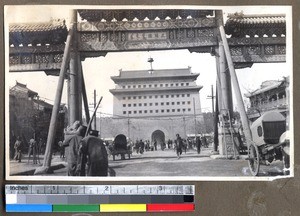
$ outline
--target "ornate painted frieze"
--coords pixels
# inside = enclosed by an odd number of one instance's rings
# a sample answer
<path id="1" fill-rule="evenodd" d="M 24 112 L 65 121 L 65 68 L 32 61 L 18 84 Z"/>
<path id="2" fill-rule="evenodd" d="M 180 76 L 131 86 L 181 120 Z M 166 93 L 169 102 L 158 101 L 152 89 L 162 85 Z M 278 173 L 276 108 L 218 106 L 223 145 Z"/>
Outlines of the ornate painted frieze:
<path id="1" fill-rule="evenodd" d="M 39 54 L 35 56 L 35 62 L 38 63 L 49 63 L 50 61 L 50 56 L 48 55 L 43 54 Z"/>
<path id="2" fill-rule="evenodd" d="M 259 46 L 247 46 L 246 49 L 247 54 L 252 55 L 260 55 L 261 53 L 261 47 Z"/>
<path id="3" fill-rule="evenodd" d="M 271 45 L 268 45 L 264 47 L 264 51 L 266 55 L 271 55 L 275 54 L 275 46 Z"/>
<path id="4" fill-rule="evenodd" d="M 9 67 L 9 71 L 12 72 L 18 72 L 35 71 L 50 71 L 57 75 L 58 74 L 60 69 L 61 63 L 50 63 L 52 64 L 46 63 L 42 63 L 38 64 L 37 63 L 33 64 L 22 64 L 10 65 Z"/>
<path id="5" fill-rule="evenodd" d="M 65 45 L 63 44 L 59 45 L 55 45 L 37 46 L 22 46 L 10 47 L 9 49 L 9 53 L 12 54 L 29 53 L 52 53 L 56 52 L 59 53 L 63 53 Z"/>
<path id="6" fill-rule="evenodd" d="M 14 65 L 41 64 L 45 63 L 46 64 L 50 64 L 54 63 L 54 64 L 58 63 L 61 64 L 63 58 L 63 54 L 61 53 L 52 53 L 44 54 L 46 53 L 40 54 L 34 54 L 36 53 L 28 54 L 21 54 L 23 53 L 19 54 L 10 55 L 9 62 L 10 66 Z"/>
<path id="7" fill-rule="evenodd" d="M 243 55 L 242 47 L 230 47 L 230 52 L 232 56 L 238 56 Z"/>
<path id="8" fill-rule="evenodd" d="M 20 56 L 12 55 L 14 56 L 10 56 L 9 59 L 9 63 L 10 65 L 15 64 L 20 64 Z"/>
<path id="9" fill-rule="evenodd" d="M 246 56 L 242 55 L 244 56 L 232 56 L 232 59 L 234 63 L 252 62 L 253 63 L 263 63 L 280 62 L 285 62 L 286 60 L 286 56 L 284 55 L 250 55 Z"/>
<path id="10" fill-rule="evenodd" d="M 148 31 L 124 32 L 88 32 L 80 33 L 79 50 L 84 52 L 89 51 L 113 51 L 117 50 L 121 51 L 132 50 L 141 50 L 158 49 L 181 48 L 187 48 L 201 46 L 213 46 L 217 45 L 217 39 L 214 35 L 214 32 L 210 29 L 206 31 L 201 31 L 199 35 L 199 30 L 191 29 L 175 29 L 171 30 Z M 91 38 L 87 41 L 86 38 Z"/>
<path id="11" fill-rule="evenodd" d="M 53 57 L 53 61 L 54 63 L 58 63 L 62 62 L 63 56 L 63 54 L 54 54 Z"/>
<path id="12" fill-rule="evenodd" d="M 201 28 L 216 27 L 216 23 L 214 18 L 200 18 L 196 19 L 195 19 L 165 20 L 139 21 L 127 21 L 105 22 L 82 22 L 78 23 L 77 28 L 79 32 L 95 32 L 116 31 L 147 31 L 152 30 L 169 29 L 192 28 Z"/>
<path id="13" fill-rule="evenodd" d="M 28 64 L 32 63 L 32 56 L 30 55 L 23 55 L 22 58 L 22 64 Z"/>
<path id="14" fill-rule="evenodd" d="M 277 47 L 279 55 L 280 54 L 286 54 L 286 46 L 284 45 L 278 45 Z"/>
<path id="15" fill-rule="evenodd" d="M 263 45 L 261 44 L 269 45 L 276 44 L 280 45 L 280 44 L 285 46 L 286 42 L 286 38 L 282 37 L 273 37 L 271 38 L 228 38 L 228 42 L 229 46 L 244 45 Z"/>
<path id="16" fill-rule="evenodd" d="M 125 19 L 130 21 L 135 19 L 140 20 L 148 19 L 150 20 L 154 20 L 158 18 L 162 20 L 167 18 L 167 17 L 171 19 L 175 19 L 179 17 L 184 19 L 189 17 L 196 18 L 204 17 L 208 16 L 212 16 L 214 12 L 213 10 L 191 10 L 165 9 L 167 10 L 159 9 L 160 10 L 153 9 L 149 9 L 123 10 L 118 9 L 114 10 L 101 10 L 78 10 L 79 14 L 83 20 L 92 21 L 99 21 L 103 20 L 110 21 L 114 20 L 121 21 Z"/>

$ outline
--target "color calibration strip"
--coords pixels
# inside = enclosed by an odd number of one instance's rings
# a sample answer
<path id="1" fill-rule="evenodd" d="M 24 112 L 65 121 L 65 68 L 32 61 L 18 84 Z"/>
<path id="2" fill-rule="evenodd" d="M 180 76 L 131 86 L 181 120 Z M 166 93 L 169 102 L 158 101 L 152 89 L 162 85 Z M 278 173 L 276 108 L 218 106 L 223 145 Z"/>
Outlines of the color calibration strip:
<path id="1" fill-rule="evenodd" d="M 181 212 L 194 211 L 194 199 L 195 189 L 193 185 L 111 185 L 107 186 L 91 185 L 82 186 L 70 185 L 56 185 L 52 186 L 46 185 L 6 185 L 5 191 L 6 193 L 6 212 Z"/>

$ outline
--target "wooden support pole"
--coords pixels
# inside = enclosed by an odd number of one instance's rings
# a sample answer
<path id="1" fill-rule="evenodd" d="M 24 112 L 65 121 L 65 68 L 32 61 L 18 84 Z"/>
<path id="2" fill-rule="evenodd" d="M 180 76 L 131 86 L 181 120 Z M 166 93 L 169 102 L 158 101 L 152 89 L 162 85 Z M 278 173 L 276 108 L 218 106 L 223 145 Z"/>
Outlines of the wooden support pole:
<path id="1" fill-rule="evenodd" d="M 56 128 L 58 116 L 61 100 L 63 89 L 65 76 L 69 60 L 71 43 L 73 36 L 74 31 L 74 27 L 75 26 L 71 25 L 70 28 L 67 38 L 66 44 L 64 49 L 64 53 L 60 70 L 60 73 L 57 87 L 56 92 L 55 99 L 51 116 L 50 124 L 48 134 L 46 148 L 44 157 L 43 166 L 36 169 L 34 174 L 41 174 L 51 172 L 50 168 L 51 164 L 52 154 L 52 150 L 55 138 L 56 132 Z"/>
<path id="2" fill-rule="evenodd" d="M 252 135 L 251 133 L 249 124 L 245 109 L 244 104 L 239 85 L 237 77 L 235 71 L 233 62 L 231 56 L 223 25 L 219 27 L 219 28 L 222 41 L 224 46 L 225 54 L 227 61 L 231 78 L 232 83 L 235 93 L 237 101 L 238 110 L 240 114 L 243 128 L 247 144 L 248 147 L 252 139 Z"/>
<path id="3" fill-rule="evenodd" d="M 218 93 L 218 86 L 216 89 L 216 103 L 215 112 L 213 118 L 214 116 L 214 144 L 213 148 L 214 146 L 214 151 L 217 152 L 218 150 L 219 143 L 218 136 L 218 121 L 219 109 L 218 105 L 219 103 L 218 96 L 219 98 Z"/>
<path id="4" fill-rule="evenodd" d="M 222 45 L 219 45 L 219 63 L 220 69 L 219 73 L 221 93 L 221 97 L 220 102 L 222 103 L 218 105 L 220 105 L 220 110 L 228 110 L 232 115 L 232 97 L 230 85 L 230 75 L 228 71 L 228 67 L 227 66 L 225 53 L 224 48 Z"/>
<path id="5" fill-rule="evenodd" d="M 80 121 L 82 116 L 80 114 L 80 101 L 81 95 L 79 92 L 80 87 L 78 87 L 82 84 L 79 82 L 80 78 L 79 67 L 78 60 L 79 60 L 78 56 L 77 43 L 77 35 L 75 30 L 74 33 L 74 40 L 72 40 L 72 50 L 70 54 L 70 66 L 69 87 L 69 91 L 68 95 L 69 99 L 69 125 L 72 125 L 75 121 L 79 120 Z M 74 25 L 74 29 L 77 30 L 76 25 L 77 27 L 77 11 L 75 10 L 71 10 L 71 23 Z"/>
<path id="6" fill-rule="evenodd" d="M 95 118 L 93 119 L 94 123 L 94 130 L 97 130 L 97 116 L 95 112 Z M 96 89 L 94 89 L 94 110 L 96 107 L 96 100 L 97 94 L 96 93 Z"/>
<path id="7" fill-rule="evenodd" d="M 82 85 L 83 83 L 82 78 L 83 80 L 83 75 L 81 63 L 81 59 L 80 54 L 77 49 L 77 55 L 78 71 L 78 94 L 77 92 L 78 96 L 78 120 L 81 121 L 82 121 L 82 95 L 83 95 L 82 93 L 83 89 Z M 76 33 L 75 34 L 76 36 Z"/>
<path id="8" fill-rule="evenodd" d="M 80 63 L 82 82 L 82 95 L 84 106 L 86 119 L 86 123 L 88 124 L 90 120 L 90 115 L 89 111 L 88 102 L 86 91 L 85 83 L 83 73 L 82 67 L 81 63 Z"/>

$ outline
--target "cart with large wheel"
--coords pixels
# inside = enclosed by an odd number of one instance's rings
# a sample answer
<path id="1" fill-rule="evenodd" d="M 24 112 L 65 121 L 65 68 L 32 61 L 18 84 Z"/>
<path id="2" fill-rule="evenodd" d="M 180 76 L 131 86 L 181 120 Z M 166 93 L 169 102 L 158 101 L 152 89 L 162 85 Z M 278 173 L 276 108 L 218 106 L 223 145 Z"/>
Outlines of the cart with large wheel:
<path id="1" fill-rule="evenodd" d="M 116 158 L 116 156 L 120 155 L 122 160 L 125 160 L 125 155 L 129 156 L 128 157 L 129 160 L 132 153 L 132 150 L 130 146 L 128 145 L 127 144 L 127 140 L 125 135 L 119 134 L 121 135 L 116 136 L 114 140 L 112 148 L 110 149 L 110 153 L 113 157 L 113 160 L 117 159 Z"/>
<path id="2" fill-rule="evenodd" d="M 251 174 L 256 177 L 259 173 L 260 165 L 264 164 L 265 165 L 274 161 L 275 160 L 279 160 L 283 161 L 283 168 L 284 174 L 288 174 L 290 165 L 289 162 L 290 158 L 289 145 L 289 134 L 286 130 L 286 120 L 284 116 L 280 113 L 275 111 L 270 111 L 265 113 L 254 122 L 251 126 L 252 140 L 248 147 L 248 162 Z"/>

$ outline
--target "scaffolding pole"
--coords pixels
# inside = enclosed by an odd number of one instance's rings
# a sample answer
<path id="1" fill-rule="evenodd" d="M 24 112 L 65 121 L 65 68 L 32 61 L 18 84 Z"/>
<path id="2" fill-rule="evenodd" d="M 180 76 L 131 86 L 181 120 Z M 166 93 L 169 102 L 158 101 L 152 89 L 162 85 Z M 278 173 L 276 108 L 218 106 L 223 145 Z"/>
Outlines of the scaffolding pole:
<path id="1" fill-rule="evenodd" d="M 249 124 L 245 109 L 243 100 L 238 81 L 235 71 L 233 62 L 231 56 L 223 25 L 219 27 L 221 38 L 222 40 L 226 58 L 229 69 L 230 74 L 232 83 L 235 93 L 237 101 L 238 110 L 240 114 L 243 128 L 247 144 L 248 147 L 252 139 L 252 135 L 251 133 Z"/>

